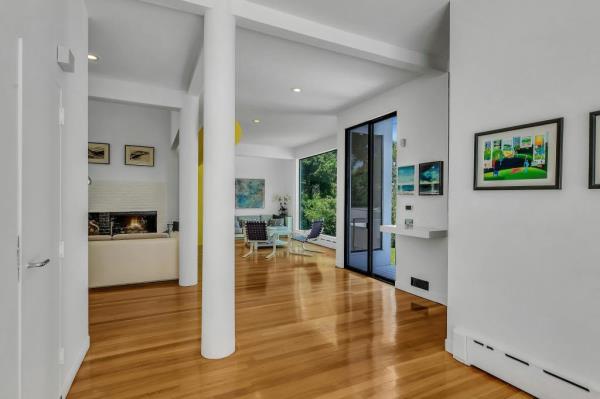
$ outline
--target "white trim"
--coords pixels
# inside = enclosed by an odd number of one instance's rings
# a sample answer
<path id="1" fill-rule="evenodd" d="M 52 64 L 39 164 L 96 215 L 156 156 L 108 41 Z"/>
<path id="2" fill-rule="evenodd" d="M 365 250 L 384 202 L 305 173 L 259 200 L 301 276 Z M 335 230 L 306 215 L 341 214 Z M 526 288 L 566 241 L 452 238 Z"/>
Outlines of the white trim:
<path id="1" fill-rule="evenodd" d="M 75 362 L 69 371 L 65 376 L 61 392 L 64 399 L 66 399 L 73 382 L 82 364 L 89 349 L 90 345 L 90 338 L 91 337 L 87 336 L 81 349 L 80 350 Z"/>
<path id="2" fill-rule="evenodd" d="M 135 104 L 151 106 L 173 110 L 178 110 L 182 108 L 186 92 L 135 82 L 97 76 L 89 75 L 88 80 L 88 98 L 128 104 Z"/>
<path id="3" fill-rule="evenodd" d="M 23 380 L 22 363 L 22 281 L 23 277 L 22 256 L 22 244 L 21 240 L 22 234 L 22 212 L 23 168 L 23 76 L 23 38 L 18 38 L 17 49 L 17 83 L 18 87 L 17 92 L 17 239 L 19 243 L 19 249 L 17 263 L 19 277 L 18 282 L 18 288 L 17 309 L 18 315 L 17 338 L 18 365 L 17 390 L 18 398 L 22 399 L 22 384 Z"/>

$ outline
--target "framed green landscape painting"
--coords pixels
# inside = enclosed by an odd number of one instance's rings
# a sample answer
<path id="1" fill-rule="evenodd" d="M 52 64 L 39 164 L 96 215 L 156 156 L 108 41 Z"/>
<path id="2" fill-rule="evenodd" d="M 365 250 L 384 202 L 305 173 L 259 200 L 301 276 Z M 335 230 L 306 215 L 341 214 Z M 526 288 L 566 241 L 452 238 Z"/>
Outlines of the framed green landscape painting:
<path id="1" fill-rule="evenodd" d="M 474 175 L 474 190 L 554 189 L 561 189 L 561 171 L 563 118 L 550 120 L 479 133 L 475 134 Z"/>

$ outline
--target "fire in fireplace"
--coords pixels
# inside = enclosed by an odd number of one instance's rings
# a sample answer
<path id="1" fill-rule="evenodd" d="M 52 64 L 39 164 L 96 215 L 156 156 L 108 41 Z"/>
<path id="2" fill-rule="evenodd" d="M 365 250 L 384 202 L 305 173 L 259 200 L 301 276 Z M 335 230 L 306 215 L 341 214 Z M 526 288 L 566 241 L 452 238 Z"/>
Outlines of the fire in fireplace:
<path id="1" fill-rule="evenodd" d="M 157 232 L 157 211 L 134 211 L 132 212 L 111 212 L 89 213 L 88 222 L 89 235 L 106 235 L 144 233 L 148 233 Z"/>
<path id="2" fill-rule="evenodd" d="M 113 234 L 121 234 L 144 233 L 157 232 L 157 225 L 156 220 L 157 216 L 157 212 L 113 212 L 111 214 L 112 230 Z"/>

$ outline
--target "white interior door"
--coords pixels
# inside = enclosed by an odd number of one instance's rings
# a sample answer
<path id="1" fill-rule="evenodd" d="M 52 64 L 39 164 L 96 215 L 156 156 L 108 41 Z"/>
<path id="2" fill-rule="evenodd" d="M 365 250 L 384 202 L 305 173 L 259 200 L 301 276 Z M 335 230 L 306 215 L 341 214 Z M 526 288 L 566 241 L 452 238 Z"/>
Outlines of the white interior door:
<path id="1" fill-rule="evenodd" d="M 36 50 L 25 41 L 20 62 L 19 109 L 19 134 L 21 139 L 19 167 L 20 197 L 19 228 L 20 232 L 21 296 L 21 385 L 22 399 L 59 398 L 59 288 L 60 170 L 59 86 L 52 71 L 56 68 L 54 48 Z"/>

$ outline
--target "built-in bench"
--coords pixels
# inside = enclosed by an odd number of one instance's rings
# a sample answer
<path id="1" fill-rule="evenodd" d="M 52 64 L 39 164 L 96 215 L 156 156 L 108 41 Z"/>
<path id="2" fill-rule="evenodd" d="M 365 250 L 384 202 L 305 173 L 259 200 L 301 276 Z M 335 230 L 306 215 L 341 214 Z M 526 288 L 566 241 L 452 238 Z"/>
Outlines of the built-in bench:
<path id="1" fill-rule="evenodd" d="M 89 236 L 89 288 L 161 281 L 174 280 L 179 278 L 178 261 L 178 238 L 175 232 L 172 237 L 165 233 L 145 233 L 141 234 L 121 234 L 113 236 L 103 235 Z"/>

